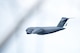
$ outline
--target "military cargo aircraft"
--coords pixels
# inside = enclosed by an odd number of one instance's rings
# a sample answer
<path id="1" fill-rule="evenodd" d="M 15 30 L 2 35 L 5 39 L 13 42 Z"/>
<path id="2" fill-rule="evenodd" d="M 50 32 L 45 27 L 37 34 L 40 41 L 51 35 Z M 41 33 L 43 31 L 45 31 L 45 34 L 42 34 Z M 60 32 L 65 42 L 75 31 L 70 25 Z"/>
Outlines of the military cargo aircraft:
<path id="1" fill-rule="evenodd" d="M 52 26 L 54 27 L 30 27 L 26 29 L 27 34 L 34 34 L 43 35 L 52 33 L 62 30 L 66 29 L 64 28 L 63 27 L 65 23 L 66 23 L 69 18 L 63 17 L 62 18 L 59 23 L 56 27 Z"/>

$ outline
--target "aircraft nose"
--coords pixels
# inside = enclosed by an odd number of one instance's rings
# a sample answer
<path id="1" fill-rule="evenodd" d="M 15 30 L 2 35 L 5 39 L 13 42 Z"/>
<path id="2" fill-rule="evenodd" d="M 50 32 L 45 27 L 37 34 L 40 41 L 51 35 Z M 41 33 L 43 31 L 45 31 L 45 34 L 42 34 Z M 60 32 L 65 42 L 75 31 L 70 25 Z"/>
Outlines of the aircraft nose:
<path id="1" fill-rule="evenodd" d="M 28 29 L 26 30 L 27 34 L 31 34 L 33 30 L 34 29 Z"/>
<path id="2" fill-rule="evenodd" d="M 27 34 L 32 34 L 29 32 L 27 32 Z"/>

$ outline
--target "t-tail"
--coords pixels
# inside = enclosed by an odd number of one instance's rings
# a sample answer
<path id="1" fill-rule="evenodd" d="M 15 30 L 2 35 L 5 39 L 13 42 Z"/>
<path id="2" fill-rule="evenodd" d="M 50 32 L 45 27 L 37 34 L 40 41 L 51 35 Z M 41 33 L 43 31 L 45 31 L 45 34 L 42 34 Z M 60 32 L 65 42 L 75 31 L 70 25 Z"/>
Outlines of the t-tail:
<path id="1" fill-rule="evenodd" d="M 58 27 L 63 27 L 69 18 L 63 17 L 62 18 L 57 26 Z"/>

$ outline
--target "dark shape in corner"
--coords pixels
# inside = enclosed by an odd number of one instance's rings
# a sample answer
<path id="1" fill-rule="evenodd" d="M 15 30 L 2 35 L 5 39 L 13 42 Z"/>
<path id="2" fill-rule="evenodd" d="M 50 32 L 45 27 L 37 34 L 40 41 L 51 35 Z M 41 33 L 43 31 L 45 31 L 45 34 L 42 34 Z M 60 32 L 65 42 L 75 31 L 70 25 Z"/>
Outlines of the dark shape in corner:
<path id="1" fill-rule="evenodd" d="M 64 25 L 69 18 L 63 17 L 62 17 L 61 21 L 59 23 L 56 27 L 30 27 L 26 29 L 27 34 L 34 34 L 43 35 L 52 33 L 62 30 L 66 29 L 62 27 L 64 26 Z"/>

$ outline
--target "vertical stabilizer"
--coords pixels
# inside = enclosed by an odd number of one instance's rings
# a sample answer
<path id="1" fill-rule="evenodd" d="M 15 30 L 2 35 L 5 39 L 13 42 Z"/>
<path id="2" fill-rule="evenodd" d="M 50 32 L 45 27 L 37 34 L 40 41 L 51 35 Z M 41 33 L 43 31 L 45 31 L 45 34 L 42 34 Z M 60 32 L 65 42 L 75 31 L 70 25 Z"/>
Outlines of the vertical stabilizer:
<path id="1" fill-rule="evenodd" d="M 66 23 L 69 18 L 63 17 L 62 18 L 57 26 L 58 27 L 63 27 L 65 23 Z"/>

